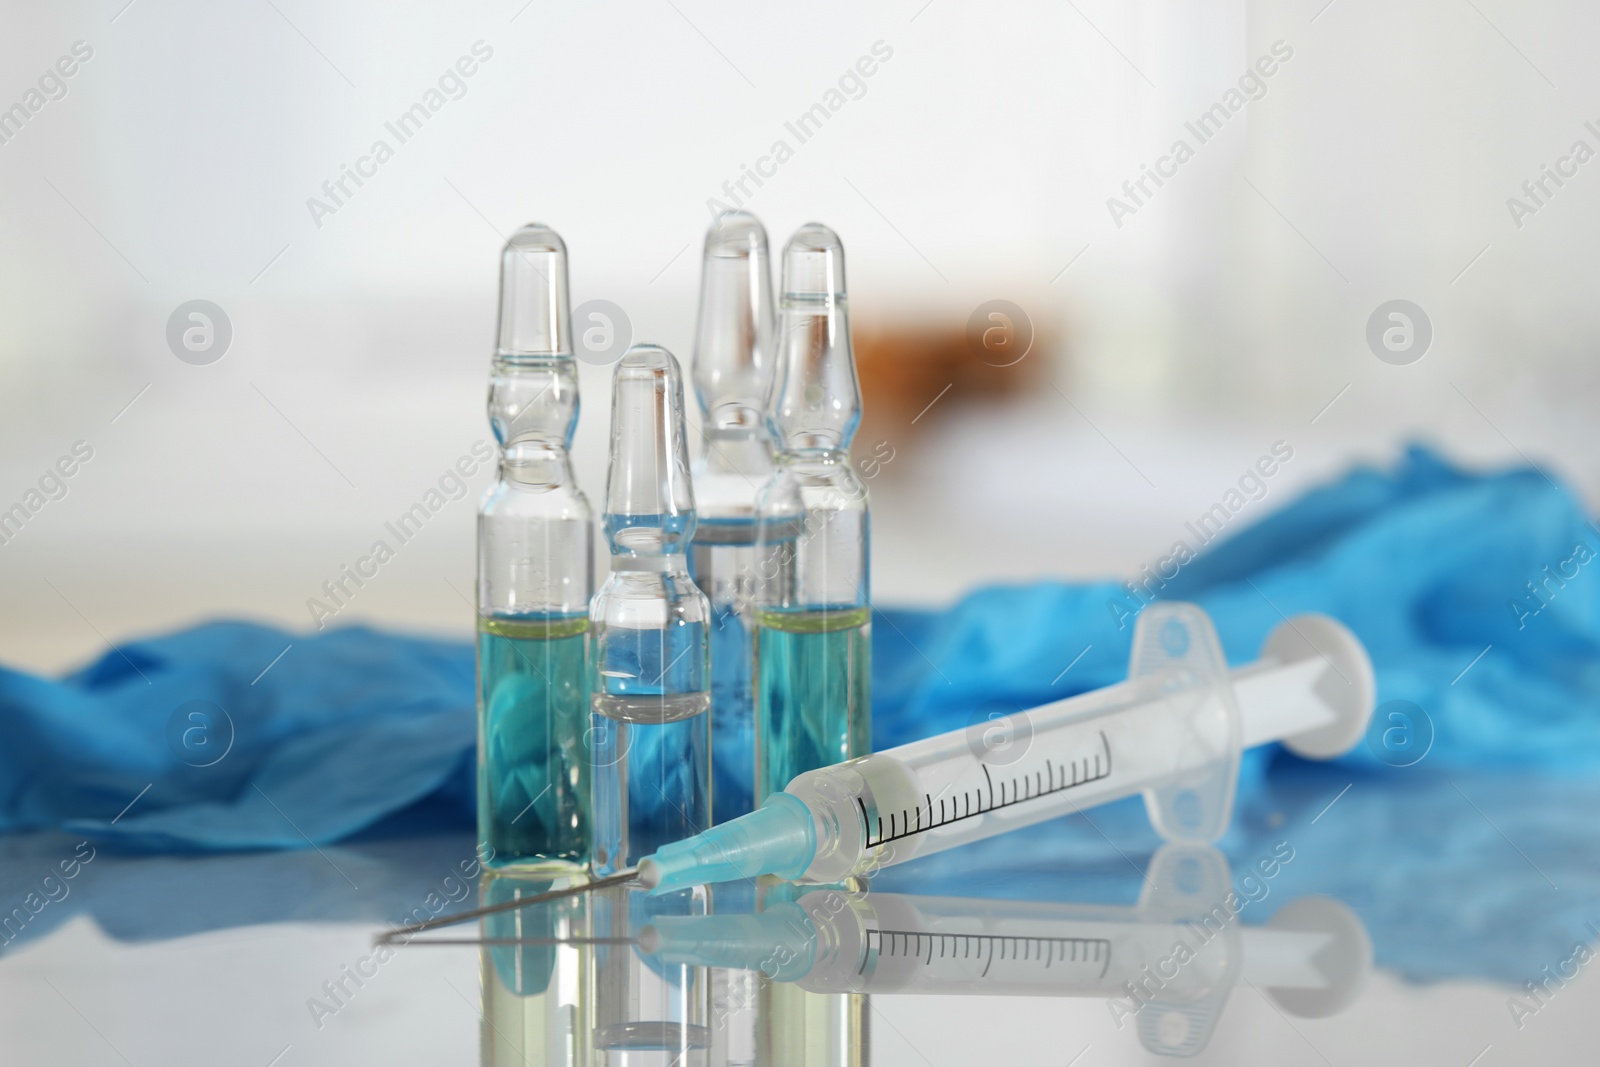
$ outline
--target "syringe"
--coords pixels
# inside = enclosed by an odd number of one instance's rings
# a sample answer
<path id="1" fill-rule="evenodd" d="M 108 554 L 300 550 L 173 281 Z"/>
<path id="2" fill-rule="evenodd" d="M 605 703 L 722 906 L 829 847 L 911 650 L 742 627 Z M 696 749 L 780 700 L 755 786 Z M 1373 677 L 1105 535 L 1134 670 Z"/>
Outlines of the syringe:
<path id="1" fill-rule="evenodd" d="M 1230 821 L 1240 753 L 1246 747 L 1280 739 L 1301 756 L 1326 760 L 1349 749 L 1363 735 L 1373 707 L 1375 687 L 1371 664 L 1359 639 L 1330 617 L 1310 615 L 1288 619 L 1270 634 L 1257 661 L 1229 672 L 1209 617 L 1196 605 L 1165 601 L 1146 608 L 1136 624 L 1128 681 L 1010 716 L 801 774 L 754 812 L 661 848 L 637 865 L 637 883 L 655 893 L 770 873 L 797 882 L 828 883 L 1142 792 L 1152 823 L 1167 840 L 1202 844 L 1219 838 Z"/>
<path id="2" fill-rule="evenodd" d="M 951 898 L 819 888 L 756 913 L 656 917 L 638 933 L 639 948 L 666 963 L 750 969 L 814 993 L 1107 997 L 1116 1020 L 1134 1019 L 1147 1048 L 1164 1055 L 1191 1055 L 1205 1045 L 1233 985 L 1243 980 L 1266 992 L 1293 1016 L 1322 1017 L 1340 1011 L 1357 997 L 1372 966 L 1372 945 L 1359 918 L 1338 900 L 1305 896 L 1283 907 L 1266 926 L 1245 926 L 1226 860 L 1212 847 L 1168 844 L 1153 857 L 1139 903 L 1134 908 L 1048 902 Z"/>
<path id="3" fill-rule="evenodd" d="M 1242 749 L 1279 740 L 1304 758 L 1329 759 L 1348 751 L 1363 735 L 1373 710 L 1376 680 L 1361 640 L 1329 616 L 1305 615 L 1287 619 L 1270 633 L 1256 661 L 1229 672 L 1210 620 L 1198 605 L 1160 601 L 1144 609 L 1135 626 L 1128 681 L 799 775 L 754 811 L 659 849 L 632 868 L 545 895 L 546 900 L 608 885 L 631 884 L 658 893 L 769 874 L 797 882 L 831 884 L 901 862 L 1141 793 L 1155 829 L 1168 841 L 1206 844 L 1222 836 L 1230 820 Z M 395 938 L 537 901 L 529 898 L 390 930 L 384 937 Z"/>

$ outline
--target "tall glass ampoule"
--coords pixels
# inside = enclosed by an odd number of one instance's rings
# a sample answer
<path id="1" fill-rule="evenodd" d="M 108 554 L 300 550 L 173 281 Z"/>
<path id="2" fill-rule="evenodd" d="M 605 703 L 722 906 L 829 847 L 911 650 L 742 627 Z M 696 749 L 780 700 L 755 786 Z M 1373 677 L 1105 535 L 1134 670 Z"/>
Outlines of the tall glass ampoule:
<path id="1" fill-rule="evenodd" d="M 731 211 L 720 214 L 706 235 L 692 375 L 702 414 L 702 449 L 692 470 L 698 520 L 690 557 L 692 577 L 710 601 L 711 694 L 715 819 L 719 823 L 754 809 L 755 744 L 753 651 L 755 572 L 755 508 L 757 495 L 773 473 L 773 450 L 765 413 L 775 361 L 771 280 L 767 234 L 759 221 L 747 212 Z"/>
<path id="2" fill-rule="evenodd" d="M 636 344 L 620 361 L 614 374 L 610 460 L 603 528 L 611 550 L 611 573 L 590 605 L 593 792 L 596 823 L 594 865 L 603 874 L 628 866 L 663 845 L 703 831 L 711 825 L 712 780 L 708 641 L 709 603 L 689 575 L 686 553 L 695 531 L 696 519 L 685 435 L 682 380 L 676 359 L 662 347 Z"/>
<path id="3" fill-rule="evenodd" d="M 796 774 L 866 754 L 870 748 L 870 673 L 869 518 L 866 489 L 849 462 L 849 445 L 860 418 L 860 394 L 849 330 L 843 251 L 837 234 L 814 222 L 794 233 L 783 253 L 777 370 L 769 416 L 778 450 L 775 473 L 758 497 L 756 635 L 757 710 L 756 803 L 783 789 Z M 756 1061 L 808 1067 L 850 1067 L 864 1060 L 868 1009 L 863 994 L 827 995 L 797 990 L 758 975 Z"/>
<path id="4" fill-rule="evenodd" d="M 860 396 L 848 321 L 843 248 L 835 232 L 813 222 L 797 230 L 784 249 L 777 377 L 769 415 L 778 449 L 775 472 L 759 497 L 757 531 L 757 803 L 783 788 L 797 774 L 868 753 L 870 746 L 869 514 L 866 488 L 850 466 L 849 445 L 860 419 Z"/>
<path id="5" fill-rule="evenodd" d="M 530 224 L 517 231 L 503 248 L 497 346 L 489 386 L 488 412 L 499 450 L 499 478 L 481 503 L 478 520 L 477 645 L 479 740 L 479 832 L 496 865 L 582 869 L 591 859 L 590 765 L 586 742 L 589 719 L 587 670 L 588 606 L 593 570 L 593 531 L 591 507 L 574 482 L 568 452 L 578 416 L 577 375 L 571 348 L 565 245 L 547 226 Z"/>

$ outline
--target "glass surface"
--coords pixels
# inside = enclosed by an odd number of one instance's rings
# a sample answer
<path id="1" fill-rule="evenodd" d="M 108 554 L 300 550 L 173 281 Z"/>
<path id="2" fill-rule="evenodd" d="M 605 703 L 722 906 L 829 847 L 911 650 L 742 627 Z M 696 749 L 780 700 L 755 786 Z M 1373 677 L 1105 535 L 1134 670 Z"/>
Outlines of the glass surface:
<path id="1" fill-rule="evenodd" d="M 1600 992 L 1593 965 L 1600 829 L 1575 818 L 1559 833 L 1529 831 L 1541 809 L 1600 807 L 1600 784 L 1509 773 L 1430 773 L 1424 765 L 1362 772 L 1304 765 L 1283 754 L 1254 771 L 1263 776 L 1223 843 L 1234 906 L 1211 920 L 1179 907 L 1161 932 L 1153 834 L 1136 799 L 1056 820 L 887 869 L 824 918 L 838 934 L 871 930 L 876 983 L 898 975 L 899 990 L 872 987 L 867 1032 L 850 1037 L 879 1064 L 1038 1063 L 1145 1064 L 1164 1062 L 1143 1040 L 1192 1030 L 1194 1011 L 1238 962 L 1195 1063 L 1439 1065 L 1588 1062 Z M 599 935 L 581 904 L 439 930 L 381 954 L 371 938 L 388 926 L 541 889 L 549 879 L 483 879 L 480 845 L 463 829 L 420 830 L 401 836 L 380 832 L 321 849 L 203 856 L 120 855 L 60 834 L 0 838 L 0 894 L 8 919 L 0 948 L 0 1043 L 6 1062 L 111 1065 L 295 1064 L 592 1062 L 597 946 L 536 944 L 538 938 Z M 644 1017 L 718 1027 L 698 978 L 674 980 L 631 948 L 611 949 L 650 990 Z M 1361 946 L 1345 915 L 1357 919 L 1371 946 L 1372 970 L 1334 1011 L 1311 995 L 1350 962 L 1322 955 L 1330 944 Z M 805 923 L 767 941 L 789 971 L 762 981 L 794 997 L 815 982 L 792 977 L 805 959 Z M 994 953 L 991 988 L 932 993 L 933 986 L 972 979 L 971 952 Z M 718 885 L 709 894 L 710 914 L 738 918 L 750 897 Z M 479 939 L 486 935 L 519 943 L 422 947 L 428 937 Z M 660 913 L 629 917 L 620 936 L 660 920 Z M 853 981 L 855 957 L 844 954 L 832 973 Z M 807 886 L 763 914 L 810 900 Z M 1179 939 L 1197 953 L 1191 964 L 1172 958 Z M 765 1016 L 770 1028 L 792 1033 L 796 1020 Z M 1165 1003 L 1141 1032 L 1145 1001 Z"/>

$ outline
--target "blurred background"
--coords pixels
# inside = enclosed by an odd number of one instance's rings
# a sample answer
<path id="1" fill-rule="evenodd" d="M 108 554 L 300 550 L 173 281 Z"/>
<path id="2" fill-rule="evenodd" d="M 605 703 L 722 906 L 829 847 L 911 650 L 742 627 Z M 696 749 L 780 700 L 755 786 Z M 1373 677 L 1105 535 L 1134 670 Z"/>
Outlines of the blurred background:
<path id="1" fill-rule="evenodd" d="M 866 414 L 854 451 L 874 498 L 873 595 L 878 603 L 943 605 L 982 582 L 1130 576 L 1161 557 L 1266 454 L 1283 461 L 1232 521 L 1241 528 L 1356 462 L 1384 464 L 1418 440 L 1473 468 L 1532 463 L 1600 503 L 1595 235 L 1600 206 L 1600 73 L 1591 56 L 1600 10 L 1569 0 L 1527 6 L 1507 0 L 1074 0 L 831 2 L 775 7 L 708 0 L 422 3 L 142 0 L 45 5 L 0 1 L 0 662 L 52 674 L 99 656 L 110 643 L 225 615 L 311 630 L 310 600 L 433 489 L 445 502 L 331 620 L 467 638 L 471 631 L 474 504 L 493 471 L 478 463 L 465 493 L 440 480 L 491 437 L 484 412 L 500 244 L 523 222 L 547 222 L 568 241 L 574 306 L 601 299 L 622 308 L 633 340 L 661 342 L 689 363 L 703 235 L 715 209 L 743 206 L 764 220 L 776 251 L 798 225 L 818 219 L 843 236 Z M 276 958 L 308 989 L 366 942 L 367 926 L 286 926 L 161 947 L 160 973 L 187 977 L 183 1016 L 222 1019 L 275 996 Z M 144 1018 L 171 989 L 85 922 L 15 968 L 11 1032 L 42 1011 L 92 1044 L 63 1006 L 28 984 L 72 958 L 108 960 L 90 1010 Z M 1358 1026 L 1407 1058 L 1442 1049 L 1463 1018 L 1504 1021 L 1503 992 L 1484 985 L 1410 987 L 1384 974 Z M 413 959 L 370 1030 L 324 1051 L 464 1057 L 478 1023 L 469 1001 L 447 1027 L 404 1010 L 403 990 L 440 998 L 435 972 Z M 610 368 L 584 364 L 575 464 L 592 501 L 603 496 Z M 1253 1000 L 1248 1030 L 1271 1029 L 1273 1062 L 1321 1062 Z M 1595 983 L 1536 1038 L 1575 1053 Z M 278 996 L 255 1025 L 264 1064 L 302 1007 Z M 1063 1020 L 1103 1020 L 1099 1003 L 1030 1013 L 1035 1036 L 1054 1047 Z M 888 1008 L 919 1046 L 947 1040 L 939 1011 Z M 203 352 L 182 346 L 193 300 L 214 305 Z M 976 343 L 1004 300 L 1009 349 Z M 227 965 L 239 971 L 226 988 L 195 978 Z M 450 973 L 463 989 L 477 979 L 466 957 Z"/>
<path id="2" fill-rule="evenodd" d="M 754 210 L 779 246 L 799 223 L 820 219 L 843 235 L 867 410 L 855 455 L 893 456 L 874 475 L 876 600 L 942 604 L 981 580 L 1126 575 L 1155 559 L 1278 440 L 1294 449 L 1256 513 L 1357 459 L 1382 461 L 1416 438 L 1476 465 L 1534 460 L 1593 498 L 1600 484 L 1592 409 L 1600 384 L 1592 285 L 1600 175 L 1571 157 L 1577 140 L 1600 149 L 1590 7 L 1483 0 L 1247 2 L 819 3 L 781 13 L 716 2 L 399 4 L 118 0 L 86 6 L 5 4 L 0 107 L 0 190 L 0 509 L 14 506 L 80 440 L 94 453 L 0 548 L 0 652 L 11 665 L 59 670 L 121 638 L 220 614 L 310 626 L 307 601 L 489 432 L 482 406 L 503 236 L 533 218 L 559 229 L 571 248 L 573 304 L 606 299 L 625 309 L 633 335 L 690 356 L 702 234 L 718 204 Z M 474 502 L 490 472 L 480 469 L 466 498 L 448 502 L 337 618 L 467 634 Z M 1421 307 L 1433 334 L 1422 358 L 1400 366 L 1377 359 L 1366 338 L 1369 316 L 1396 298 Z M 221 307 L 232 335 L 219 359 L 197 366 L 174 357 L 166 326 L 180 305 L 199 298 Z M 586 367 L 575 461 L 590 497 L 603 495 L 608 368 Z M 967 342 L 968 318 L 995 298 L 1022 309 L 1033 344 L 1009 366 Z M 437 104 L 402 143 L 388 128 L 417 103 Z M 380 139 L 392 157 L 362 164 Z"/>

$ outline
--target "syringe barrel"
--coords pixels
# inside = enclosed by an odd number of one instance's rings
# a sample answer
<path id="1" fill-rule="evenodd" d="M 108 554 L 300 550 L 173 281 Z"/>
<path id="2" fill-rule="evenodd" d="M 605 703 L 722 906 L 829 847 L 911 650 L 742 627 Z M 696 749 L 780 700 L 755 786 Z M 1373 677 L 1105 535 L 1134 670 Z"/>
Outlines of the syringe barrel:
<path id="1" fill-rule="evenodd" d="M 1128 796 L 1216 758 L 1228 741 L 1214 727 L 1216 692 L 1186 688 L 1156 679 L 1112 686 L 975 728 L 941 735 L 798 776 L 787 789 L 808 804 L 816 820 L 818 849 L 804 880 L 831 882 Z M 996 738 L 994 730 L 1014 730 L 1010 738 Z"/>

